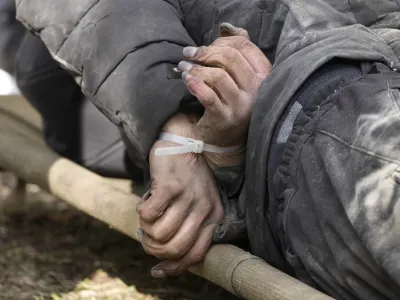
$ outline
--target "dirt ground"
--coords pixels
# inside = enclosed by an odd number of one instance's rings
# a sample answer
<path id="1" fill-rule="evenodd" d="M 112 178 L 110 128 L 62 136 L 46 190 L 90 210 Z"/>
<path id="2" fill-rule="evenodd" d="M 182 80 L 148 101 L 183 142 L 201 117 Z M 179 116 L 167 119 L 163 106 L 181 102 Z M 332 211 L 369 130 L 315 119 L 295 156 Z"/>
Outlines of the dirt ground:
<path id="1" fill-rule="evenodd" d="M 173 300 L 184 299 L 237 299 L 222 289 L 190 274 L 185 274 L 179 277 L 159 280 L 150 277 L 150 269 L 159 261 L 145 254 L 139 243 L 109 228 L 105 225 L 77 211 L 34 186 L 28 186 L 28 203 L 22 211 L 1 213 L 0 222 L 0 300 L 16 299 L 20 300 L 29 299 L 41 300 L 48 299 L 57 300 L 61 299 L 70 300 L 91 299 L 95 300 L 132 299 L 146 300 L 161 299 Z M 13 176 L 0 173 L 0 208 L 3 200 L 12 198 L 12 187 L 16 185 Z"/>

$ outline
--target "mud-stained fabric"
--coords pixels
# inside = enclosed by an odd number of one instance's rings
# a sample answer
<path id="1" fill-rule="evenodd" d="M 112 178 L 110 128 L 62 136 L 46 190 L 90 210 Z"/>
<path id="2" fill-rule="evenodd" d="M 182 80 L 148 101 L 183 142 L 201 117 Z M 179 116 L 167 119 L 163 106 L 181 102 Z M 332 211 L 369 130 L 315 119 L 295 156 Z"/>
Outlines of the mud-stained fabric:
<path id="1" fill-rule="evenodd" d="M 42 41 L 27 31 L 16 56 L 15 74 L 18 85 L 22 93 L 26 98 L 39 112 L 43 120 L 44 136 L 47 145 L 57 153 L 78 163 L 93 171 L 105 176 L 114 177 L 129 177 L 133 175 L 131 171 L 133 167 L 126 158 L 126 149 L 117 127 L 98 111 L 91 101 L 83 96 L 80 89 L 71 76 L 54 61 Z"/>
<path id="2" fill-rule="evenodd" d="M 26 30 L 22 24 L 15 19 L 16 11 L 15 4 L 15 0 L 2 0 L 0 3 L 0 69 L 4 70 L 10 74 L 14 74 L 14 66 L 15 56 L 18 50 L 18 48 Z"/>
<path id="3" fill-rule="evenodd" d="M 279 207 L 276 214 L 278 236 L 287 260 L 295 270 L 297 277 L 309 283 L 316 282 L 320 288 L 339 299 L 399 299 L 400 293 L 400 145 L 400 75 L 378 63 L 368 74 L 339 90 L 325 99 L 312 98 L 297 119 L 282 156 L 282 163 L 275 174 L 273 191 Z"/>
<path id="4" fill-rule="evenodd" d="M 17 0 L 17 16 L 28 28 L 43 40 L 54 58 L 75 77 L 87 97 L 115 124 L 120 127 L 130 155 L 136 164 L 146 168 L 148 153 L 156 138 L 163 123 L 178 110 L 192 100 L 182 81 L 171 74 L 171 70 L 183 57 L 182 48 L 191 45 L 208 45 L 218 37 L 220 23 L 228 22 L 248 30 L 252 41 L 257 44 L 273 63 L 273 72 L 263 81 L 252 115 L 248 138 L 245 181 L 239 195 L 234 195 L 237 200 L 238 216 L 245 216 L 251 251 L 276 267 L 284 269 L 290 259 L 271 229 L 276 221 L 268 217 L 270 212 L 270 198 L 274 196 L 268 188 L 268 158 L 272 137 L 278 121 L 298 89 L 316 70 L 334 58 L 363 61 L 380 62 L 393 69 L 400 70 L 400 0 L 178 0 L 66 0 L 62 1 L 46 0 Z M 330 286 L 334 277 L 328 277 L 309 268 L 312 278 L 321 285 Z M 307 257 L 300 255 L 300 263 L 307 263 Z M 327 147 L 320 151 L 330 151 Z M 330 197 L 329 193 L 320 197 Z"/>
<path id="5" fill-rule="evenodd" d="M 209 44 L 218 37 L 220 23 L 229 22 L 248 30 L 251 38 L 275 64 L 274 83 L 290 81 L 290 86 L 277 93 L 268 93 L 268 102 L 285 106 L 293 93 L 312 72 L 334 56 L 382 61 L 400 68 L 397 55 L 392 48 L 399 50 L 397 30 L 391 31 L 387 28 L 398 28 L 399 7 L 396 0 L 368 0 L 362 1 L 334 0 L 298 0 L 294 1 L 262 0 L 249 1 L 237 0 L 145 0 L 69 0 L 58 2 L 51 0 L 17 0 L 17 18 L 43 40 L 54 58 L 65 68 L 72 73 L 84 92 L 110 120 L 123 129 L 129 142 L 128 149 L 134 160 L 145 168 L 149 151 L 162 125 L 180 106 L 191 98 L 181 80 L 169 75 L 171 68 L 183 59 L 182 50 L 184 46 Z"/>

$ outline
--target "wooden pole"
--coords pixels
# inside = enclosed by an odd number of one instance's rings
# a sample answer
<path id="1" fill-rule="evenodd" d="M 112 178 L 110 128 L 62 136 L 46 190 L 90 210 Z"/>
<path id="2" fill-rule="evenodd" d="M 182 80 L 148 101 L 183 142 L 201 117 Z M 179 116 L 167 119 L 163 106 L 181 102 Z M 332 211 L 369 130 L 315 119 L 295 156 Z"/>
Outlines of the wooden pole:
<path id="1" fill-rule="evenodd" d="M 0 123 L 0 166 L 15 173 L 25 181 L 39 185 L 79 209 L 137 240 L 138 238 L 136 233 L 139 226 L 139 220 L 135 210 L 140 197 L 122 190 L 108 180 L 89 171 L 66 159 L 61 158 L 49 149 L 41 142 L 22 133 L 25 130 L 9 130 Z M 223 287 L 237 296 L 250 300 L 293 300 L 298 299 L 317 300 L 326 300 L 331 298 L 272 267 L 258 258 L 236 247 L 229 245 L 216 245 L 211 248 L 203 263 L 191 269 L 192 272 Z"/>

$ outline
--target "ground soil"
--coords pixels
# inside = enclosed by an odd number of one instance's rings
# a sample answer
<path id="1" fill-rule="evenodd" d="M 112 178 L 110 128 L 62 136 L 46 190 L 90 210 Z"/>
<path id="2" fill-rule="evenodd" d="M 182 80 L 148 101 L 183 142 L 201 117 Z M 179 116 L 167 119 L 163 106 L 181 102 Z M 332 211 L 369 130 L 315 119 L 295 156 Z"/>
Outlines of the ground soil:
<path id="1" fill-rule="evenodd" d="M 23 209 L 11 212 L 7 211 L 1 214 L 0 227 L 0 299 L 37 299 L 70 300 L 91 299 L 96 300 L 105 299 L 109 300 L 114 299 L 175 299 L 236 299 L 230 294 L 206 281 L 189 274 L 178 277 L 159 280 L 150 277 L 150 269 L 159 261 L 144 253 L 139 243 L 109 228 L 104 224 L 70 207 L 34 186 L 28 186 L 28 202 Z M 15 179 L 0 172 L 0 202 L 12 196 Z"/>

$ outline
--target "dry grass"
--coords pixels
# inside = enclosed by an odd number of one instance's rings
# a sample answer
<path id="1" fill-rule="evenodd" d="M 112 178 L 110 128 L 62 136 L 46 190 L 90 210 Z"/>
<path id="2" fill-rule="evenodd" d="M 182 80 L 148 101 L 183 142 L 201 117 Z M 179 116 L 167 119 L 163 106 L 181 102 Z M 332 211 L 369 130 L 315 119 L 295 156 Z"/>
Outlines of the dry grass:
<path id="1" fill-rule="evenodd" d="M 169 299 L 173 300 L 190 299 L 236 299 L 225 291 L 201 279 L 189 274 L 178 277 L 159 280 L 150 277 L 150 268 L 159 261 L 145 254 L 140 244 L 125 236 L 110 229 L 105 225 L 69 207 L 63 202 L 45 193 L 34 186 L 30 186 L 27 204 L 19 209 L 3 214 L 0 223 L 0 299 L 81 300 L 109 300 L 113 299 L 140 300 Z M 12 196 L 15 180 L 0 173 L 0 210 L 5 198 Z"/>

